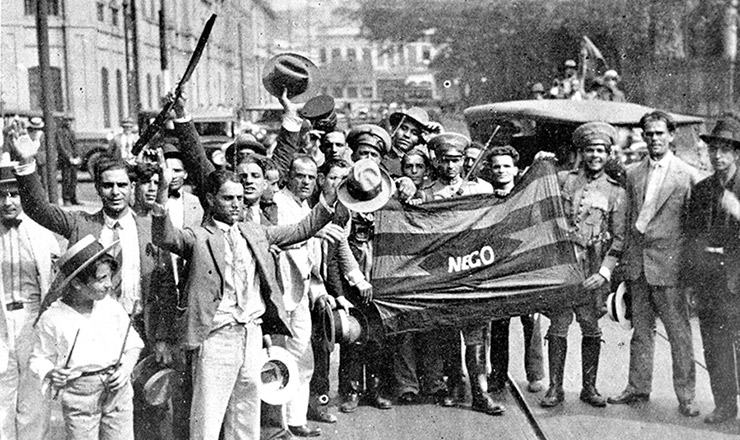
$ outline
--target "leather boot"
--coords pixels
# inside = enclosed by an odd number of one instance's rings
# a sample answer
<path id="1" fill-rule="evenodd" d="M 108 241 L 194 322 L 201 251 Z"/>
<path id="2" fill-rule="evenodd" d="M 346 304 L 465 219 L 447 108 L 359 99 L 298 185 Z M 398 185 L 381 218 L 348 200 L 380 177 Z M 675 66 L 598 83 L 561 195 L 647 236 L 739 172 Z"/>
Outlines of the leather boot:
<path id="1" fill-rule="evenodd" d="M 505 407 L 494 402 L 487 391 L 488 386 L 487 382 L 485 349 L 483 345 L 479 344 L 466 347 L 465 359 L 470 378 L 472 399 L 471 409 L 493 415 L 502 415 L 505 411 Z"/>
<path id="2" fill-rule="evenodd" d="M 548 358 L 550 378 L 550 384 L 546 393 L 540 401 L 540 406 L 548 408 L 560 405 L 564 400 L 563 380 L 565 361 L 567 350 L 567 338 L 556 336 L 548 336 Z"/>
<path id="3" fill-rule="evenodd" d="M 595 407 L 606 407 L 607 403 L 604 397 L 600 395 L 596 388 L 596 381 L 600 351 L 601 338 L 597 337 L 582 337 L 582 390 L 579 399 Z"/>
<path id="4" fill-rule="evenodd" d="M 383 409 L 383 410 L 392 408 L 392 403 L 389 399 L 382 397 L 380 389 L 380 379 L 377 377 L 371 376 L 368 381 L 367 399 L 367 403 L 379 409 Z"/>

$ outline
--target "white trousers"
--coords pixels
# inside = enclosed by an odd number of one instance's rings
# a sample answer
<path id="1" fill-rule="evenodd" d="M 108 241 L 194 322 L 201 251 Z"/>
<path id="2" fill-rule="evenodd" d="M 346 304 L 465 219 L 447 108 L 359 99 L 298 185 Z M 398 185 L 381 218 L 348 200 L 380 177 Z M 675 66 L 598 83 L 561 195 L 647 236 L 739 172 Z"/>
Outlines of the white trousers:
<path id="1" fill-rule="evenodd" d="M 264 358 L 261 354 L 262 346 L 262 331 L 260 326 L 255 324 L 227 326 L 211 333 L 204 342 L 193 362 L 193 393 L 190 426 L 191 440 L 218 440 L 223 422 L 224 440 L 260 439 L 260 415 L 261 403 L 257 390 L 257 384 L 260 379 L 261 369 Z"/>
<path id="2" fill-rule="evenodd" d="M 286 338 L 286 349 L 296 360 L 298 369 L 299 385 L 295 398 L 290 401 L 285 405 L 286 413 L 286 421 L 289 426 L 300 426 L 306 424 L 310 390 L 310 381 L 313 373 L 314 363 L 311 341 L 312 328 L 308 294 L 304 295 L 296 309 L 288 313 L 288 326 L 293 334 L 293 338 Z"/>
<path id="3" fill-rule="evenodd" d="M 50 415 L 50 405 L 41 392 L 39 381 L 30 370 L 28 364 L 32 351 L 35 338 L 32 325 L 38 313 L 38 304 L 28 305 L 24 308 L 13 311 L 5 311 L 8 327 L 8 362 L 7 369 L 0 374 L 0 439 L 19 440 L 36 440 L 44 438 Z"/>

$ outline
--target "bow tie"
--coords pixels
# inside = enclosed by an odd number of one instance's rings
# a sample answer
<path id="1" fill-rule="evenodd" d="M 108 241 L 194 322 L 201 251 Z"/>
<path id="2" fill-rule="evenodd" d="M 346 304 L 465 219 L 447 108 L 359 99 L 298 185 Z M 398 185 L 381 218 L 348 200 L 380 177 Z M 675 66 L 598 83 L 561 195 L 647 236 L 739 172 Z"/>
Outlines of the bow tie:
<path id="1" fill-rule="evenodd" d="M 170 190 L 169 193 L 169 198 L 173 198 L 177 199 L 181 197 L 181 194 L 179 190 Z"/>
<path id="2" fill-rule="evenodd" d="M 12 228 L 16 228 L 20 225 L 21 221 L 21 219 L 12 219 L 2 220 L 2 224 L 8 229 Z"/>

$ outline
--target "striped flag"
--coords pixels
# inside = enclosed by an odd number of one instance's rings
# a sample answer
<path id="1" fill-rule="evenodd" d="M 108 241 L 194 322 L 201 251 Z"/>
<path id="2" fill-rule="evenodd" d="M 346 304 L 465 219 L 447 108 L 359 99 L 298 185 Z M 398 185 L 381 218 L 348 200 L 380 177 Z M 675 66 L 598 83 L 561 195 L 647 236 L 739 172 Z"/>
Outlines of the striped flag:
<path id="1" fill-rule="evenodd" d="M 413 208 L 391 201 L 376 217 L 372 278 L 375 302 L 388 334 L 474 323 L 484 323 L 491 318 L 516 315 L 580 304 L 587 299 L 586 293 L 579 287 L 584 277 L 575 257 L 573 245 L 567 237 L 567 226 L 555 169 L 551 161 L 536 161 L 508 197 L 499 199 L 492 195 L 480 195 L 430 202 Z"/>

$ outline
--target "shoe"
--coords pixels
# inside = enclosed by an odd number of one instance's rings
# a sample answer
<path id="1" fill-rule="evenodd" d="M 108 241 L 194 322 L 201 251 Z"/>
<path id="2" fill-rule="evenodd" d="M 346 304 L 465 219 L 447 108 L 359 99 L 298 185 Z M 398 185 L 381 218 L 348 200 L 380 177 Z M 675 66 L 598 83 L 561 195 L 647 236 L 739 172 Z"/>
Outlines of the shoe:
<path id="1" fill-rule="evenodd" d="M 630 404 L 640 402 L 645 402 L 649 401 L 650 395 L 646 393 L 639 393 L 628 391 L 623 391 L 620 395 L 613 397 L 609 397 L 606 401 L 610 404 Z"/>
<path id="2" fill-rule="evenodd" d="M 606 399 L 594 388 L 590 389 L 583 389 L 580 394 L 580 400 L 594 407 L 606 407 L 607 403 Z"/>
<path id="3" fill-rule="evenodd" d="M 344 413 L 351 413 L 355 412 L 359 404 L 359 395 L 353 392 L 348 394 L 344 396 L 343 403 L 340 405 L 339 410 Z"/>
<path id="4" fill-rule="evenodd" d="M 539 403 L 541 407 L 546 408 L 550 408 L 558 406 L 564 402 L 564 390 L 556 386 L 551 386 L 548 390 L 546 394 L 540 399 Z"/>
<path id="5" fill-rule="evenodd" d="M 455 400 L 452 398 L 446 390 L 440 390 L 433 394 L 434 399 L 435 403 L 443 407 L 454 407 L 456 404 Z"/>
<path id="6" fill-rule="evenodd" d="M 679 413 L 685 417 L 694 417 L 699 416 L 700 412 L 693 402 L 688 401 L 686 402 L 681 402 L 678 409 Z"/>
<path id="7" fill-rule="evenodd" d="M 734 420 L 737 415 L 737 408 L 733 409 L 723 409 L 718 407 L 711 413 L 705 417 L 704 422 L 708 424 L 717 424 L 722 423 L 729 420 Z"/>
<path id="8" fill-rule="evenodd" d="M 337 423 L 337 417 L 333 414 L 329 413 L 325 408 L 317 408 L 309 406 L 307 413 L 307 419 L 313 421 L 323 423 Z"/>
<path id="9" fill-rule="evenodd" d="M 403 392 L 399 398 L 399 403 L 403 405 L 412 405 L 417 403 L 418 401 L 418 395 L 412 392 Z"/>
<path id="10" fill-rule="evenodd" d="M 302 425 L 300 426 L 288 426 L 289 431 L 294 435 L 300 437 L 317 437 L 321 435 L 321 429 L 318 427 L 310 427 L 307 425 Z"/>
<path id="11" fill-rule="evenodd" d="M 385 410 L 390 409 L 394 406 L 390 400 L 383 397 L 378 394 L 376 395 L 368 399 L 368 403 L 378 409 Z"/>
<path id="12" fill-rule="evenodd" d="M 528 382 L 527 389 L 528 392 L 533 393 L 537 393 L 542 391 L 546 388 L 541 380 L 537 380 L 535 381 Z"/>
<path id="13" fill-rule="evenodd" d="M 485 396 L 485 397 L 477 399 L 474 398 L 471 407 L 473 410 L 486 413 L 486 414 L 495 416 L 504 414 L 506 410 L 505 406 L 494 402 L 489 396 Z"/>

